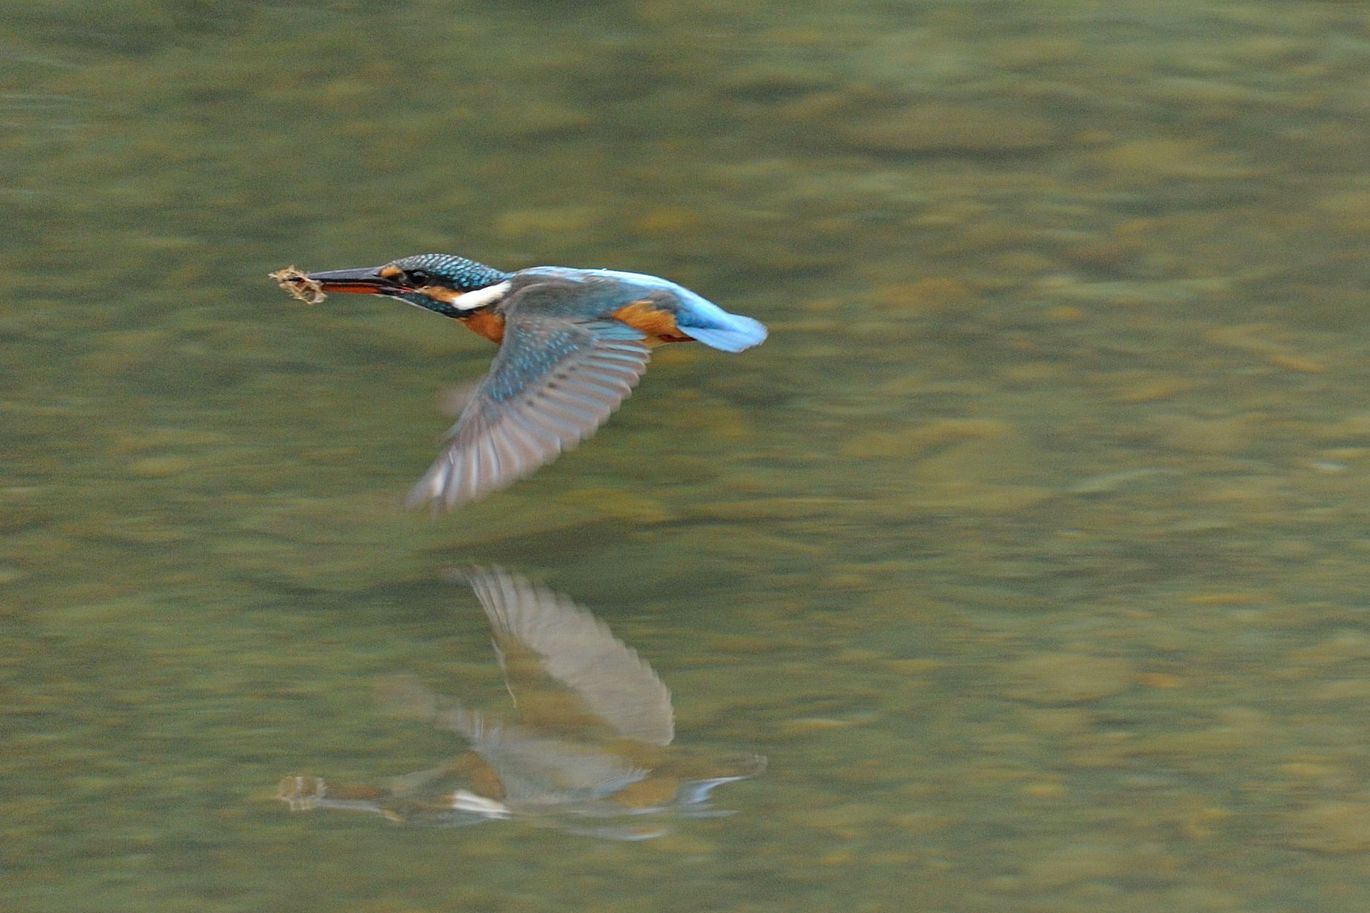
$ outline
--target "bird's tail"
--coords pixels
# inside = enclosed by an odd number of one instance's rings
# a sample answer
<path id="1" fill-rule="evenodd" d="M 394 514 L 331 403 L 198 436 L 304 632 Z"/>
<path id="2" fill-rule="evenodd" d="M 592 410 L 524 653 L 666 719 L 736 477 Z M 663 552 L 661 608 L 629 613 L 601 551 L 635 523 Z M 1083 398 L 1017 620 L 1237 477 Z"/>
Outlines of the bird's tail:
<path id="1" fill-rule="evenodd" d="M 767 338 L 768 332 L 764 324 L 752 318 L 727 312 L 715 304 L 687 289 L 680 288 L 680 293 L 685 305 L 677 316 L 677 325 L 692 338 L 714 348 L 728 352 L 738 352 L 759 345 Z"/>

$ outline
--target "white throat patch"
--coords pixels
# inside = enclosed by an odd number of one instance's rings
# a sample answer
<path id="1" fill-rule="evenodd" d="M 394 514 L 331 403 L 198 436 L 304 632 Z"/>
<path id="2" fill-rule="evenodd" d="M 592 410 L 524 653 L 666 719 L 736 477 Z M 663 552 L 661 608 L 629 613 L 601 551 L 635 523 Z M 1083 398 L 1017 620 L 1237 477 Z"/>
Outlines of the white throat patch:
<path id="1" fill-rule="evenodd" d="M 456 297 L 449 303 L 459 310 L 472 310 L 496 303 L 508 293 L 511 284 L 508 280 L 500 283 L 480 289 L 464 293 Z"/>

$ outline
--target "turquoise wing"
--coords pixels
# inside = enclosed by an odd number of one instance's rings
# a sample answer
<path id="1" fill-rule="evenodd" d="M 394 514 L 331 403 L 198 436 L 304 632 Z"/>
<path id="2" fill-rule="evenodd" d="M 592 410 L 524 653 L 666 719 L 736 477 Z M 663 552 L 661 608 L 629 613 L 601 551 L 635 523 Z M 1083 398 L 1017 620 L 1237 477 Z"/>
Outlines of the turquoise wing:
<path id="1" fill-rule="evenodd" d="M 639 332 L 617 321 L 548 317 L 513 308 L 507 315 L 504 340 L 489 373 L 475 390 L 452 429 L 445 450 L 410 493 L 411 506 L 432 501 L 451 507 L 476 500 L 527 476 L 592 434 L 631 392 L 646 368 L 651 353 Z"/>

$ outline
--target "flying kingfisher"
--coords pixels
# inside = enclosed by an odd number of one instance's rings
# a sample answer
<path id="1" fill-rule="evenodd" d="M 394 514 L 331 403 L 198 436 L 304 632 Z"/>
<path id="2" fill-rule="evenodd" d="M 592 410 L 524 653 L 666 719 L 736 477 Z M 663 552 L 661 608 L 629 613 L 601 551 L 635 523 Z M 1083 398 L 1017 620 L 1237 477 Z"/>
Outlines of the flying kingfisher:
<path id="1" fill-rule="evenodd" d="M 610 270 L 540 266 L 507 272 L 451 254 L 418 254 L 373 267 L 302 274 L 288 269 L 272 275 L 294 294 L 317 301 L 332 292 L 369 294 L 393 298 L 460 321 L 473 331 L 501 345 L 490 369 L 466 402 L 440 456 L 411 492 L 410 506 L 434 500 L 451 508 L 483 497 L 526 476 L 593 433 L 626 398 L 646 368 L 652 348 L 663 343 L 697 341 L 730 353 L 756 346 L 768 337 L 765 326 L 752 318 L 731 314 L 686 288 L 656 276 Z"/>

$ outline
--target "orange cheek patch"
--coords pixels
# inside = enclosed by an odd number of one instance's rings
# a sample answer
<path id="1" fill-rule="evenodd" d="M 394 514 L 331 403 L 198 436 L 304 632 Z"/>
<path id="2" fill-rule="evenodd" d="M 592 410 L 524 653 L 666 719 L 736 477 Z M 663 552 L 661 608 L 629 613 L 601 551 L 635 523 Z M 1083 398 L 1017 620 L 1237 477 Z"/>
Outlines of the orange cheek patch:
<path id="1" fill-rule="evenodd" d="M 628 304 L 613 313 L 615 318 L 654 339 L 663 342 L 675 342 L 690 341 L 690 337 L 681 332 L 672 313 L 658 307 L 649 299 L 642 299 Z"/>
<path id="2" fill-rule="evenodd" d="M 454 304 L 463 293 L 455 290 L 449 289 L 439 286 L 424 286 L 415 290 L 432 298 L 450 304 Z"/>

